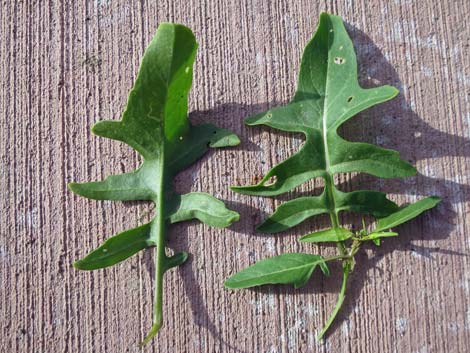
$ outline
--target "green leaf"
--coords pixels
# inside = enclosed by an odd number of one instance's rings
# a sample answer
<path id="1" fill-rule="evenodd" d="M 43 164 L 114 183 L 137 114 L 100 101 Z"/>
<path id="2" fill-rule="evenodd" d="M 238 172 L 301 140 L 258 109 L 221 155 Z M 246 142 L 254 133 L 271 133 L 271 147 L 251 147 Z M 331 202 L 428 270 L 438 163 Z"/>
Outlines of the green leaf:
<path id="1" fill-rule="evenodd" d="M 392 214 L 387 217 L 379 219 L 377 223 L 377 226 L 374 232 L 380 232 L 386 230 L 404 223 L 416 217 L 425 211 L 434 207 L 442 200 L 436 196 L 431 196 L 416 202 L 407 206 Z"/>
<path id="2" fill-rule="evenodd" d="M 239 220 L 239 214 L 226 208 L 225 207 L 223 202 L 206 193 L 194 192 L 183 196 L 177 195 L 173 201 L 174 203 L 174 209 L 169 217 L 170 222 L 174 223 L 192 219 L 197 219 L 208 225 L 216 227 L 227 227 L 234 222 Z"/>
<path id="3" fill-rule="evenodd" d="M 323 272 L 328 275 L 329 271 L 323 256 L 299 253 L 291 253 L 265 259 L 257 262 L 253 265 L 233 275 L 225 281 L 225 287 L 232 289 L 253 287 L 268 284 L 293 284 L 295 288 L 299 288 L 305 284 L 311 276 L 316 266 L 320 266 Z"/>
<path id="4" fill-rule="evenodd" d="M 338 128 L 360 111 L 395 97 L 399 93 L 395 88 L 388 86 L 366 89 L 360 88 L 357 77 L 357 64 L 353 46 L 340 17 L 323 13 L 320 17 L 320 23 L 316 33 L 305 49 L 302 59 L 296 92 L 291 102 L 286 106 L 274 108 L 246 119 L 248 125 L 265 125 L 284 131 L 304 133 L 305 142 L 298 152 L 270 170 L 258 184 L 250 186 L 233 187 L 233 190 L 245 194 L 265 196 L 274 196 L 286 192 L 312 178 L 321 177 L 325 179 L 325 190 L 320 196 L 300 198 L 283 204 L 267 219 L 257 229 L 263 232 L 279 232 L 295 226 L 309 217 L 324 213 L 336 218 L 340 211 L 352 211 L 381 217 L 385 217 L 397 210 L 397 206 L 381 192 L 363 190 L 346 193 L 338 190 L 333 183 L 335 173 L 363 172 L 383 178 L 390 178 L 414 175 L 417 171 L 409 163 L 400 159 L 397 152 L 365 143 L 346 141 L 338 135 Z"/>
<path id="5" fill-rule="evenodd" d="M 305 49 L 302 59 L 297 90 L 292 100 L 287 106 L 274 108 L 246 119 L 248 125 L 266 125 L 280 130 L 304 133 L 306 140 L 300 151 L 271 170 L 256 186 L 234 187 L 237 192 L 256 195 L 269 196 L 281 194 L 301 184 L 309 179 L 327 174 L 358 172 L 363 172 L 383 178 L 390 178 L 414 175 L 417 171 L 409 163 L 400 159 L 397 152 L 364 143 L 346 141 L 338 135 L 337 130 L 342 124 L 361 111 L 379 103 L 392 99 L 399 93 L 395 87 L 385 86 L 369 89 L 364 89 L 359 86 L 357 78 L 357 64 L 353 46 L 340 17 L 323 13 L 320 17 L 320 24 L 315 35 Z M 276 180 L 273 184 L 265 185 L 269 179 L 275 176 Z"/>
<path id="6" fill-rule="evenodd" d="M 297 152 L 270 169 L 260 182 L 254 185 L 231 187 L 234 191 L 244 194 L 270 197 L 285 193 L 314 178 L 323 178 L 324 188 L 319 196 L 300 197 L 283 203 L 257 227 L 258 231 L 273 233 L 287 230 L 314 216 L 328 213 L 332 228 L 301 237 L 301 242 L 336 242 L 339 254 L 323 261 L 341 260 L 343 267 L 343 280 L 337 304 L 319 336 L 321 338 L 329 328 L 340 309 L 345 297 L 346 284 L 349 274 L 354 268 L 355 261 L 354 257 L 362 244 L 362 240 L 371 240 L 379 246 L 382 237 L 396 235 L 391 232 L 382 232 L 390 227 L 417 215 L 414 208 L 404 212 L 382 192 L 363 190 L 347 192 L 341 191 L 334 185 L 339 173 L 365 173 L 382 178 L 395 178 L 416 175 L 416 169 L 406 161 L 401 159 L 398 152 L 366 143 L 348 141 L 337 132 L 348 120 L 368 108 L 392 99 L 400 92 L 389 85 L 367 89 L 360 87 L 357 75 L 357 63 L 353 45 L 340 17 L 322 12 L 316 32 L 304 51 L 301 61 L 296 92 L 287 105 L 272 108 L 267 111 L 247 118 L 245 122 L 249 126 L 262 125 L 284 131 L 302 134 L 305 140 Z M 241 288 L 268 283 L 292 283 L 296 286 L 302 285 L 311 275 L 308 259 L 306 266 L 298 265 L 301 261 L 291 261 L 290 253 L 270 259 L 263 260 L 233 276 L 227 280 L 226 286 L 230 288 Z M 357 238 L 350 231 L 341 227 L 339 213 L 347 211 L 371 215 L 380 219 L 377 231 L 365 238 L 367 228 L 364 222 Z M 343 241 L 353 238 L 349 249 Z"/>
<path id="7" fill-rule="evenodd" d="M 72 183 L 68 186 L 73 192 L 92 199 L 103 200 L 149 200 L 155 203 L 157 212 L 154 219 L 148 224 L 126 231 L 108 239 L 103 245 L 75 264 L 79 269 L 94 269 L 109 266 L 122 260 L 149 246 L 156 246 L 156 291 L 154 309 L 153 327 L 143 342 L 148 342 L 158 331 L 162 325 L 163 275 L 169 268 L 182 264 L 187 258 L 188 254 L 183 252 L 168 258 L 165 252 L 166 224 L 168 219 L 172 223 L 195 218 L 211 226 L 226 227 L 238 219 L 238 214 L 227 209 L 222 202 L 204 193 L 191 193 L 184 195 L 176 195 L 172 190 L 172 179 L 180 171 L 193 163 L 206 153 L 209 147 L 223 147 L 236 145 L 240 142 L 237 136 L 227 130 L 218 128 L 210 124 L 193 126 L 188 119 L 188 96 L 192 83 L 193 65 L 197 49 L 197 43 L 191 30 L 181 25 L 167 23 L 160 26 L 145 52 L 134 86 L 129 94 L 128 102 L 120 121 L 102 121 L 95 124 L 91 130 L 94 134 L 123 142 L 135 149 L 143 158 L 143 163 L 136 171 L 119 175 L 110 176 L 102 181 L 83 183 Z"/>
<path id="8" fill-rule="evenodd" d="M 170 257 L 165 259 L 164 268 L 165 273 L 167 270 L 172 268 L 178 266 L 182 265 L 187 259 L 189 255 L 188 254 L 187 252 L 180 252 Z"/>
<path id="9" fill-rule="evenodd" d="M 381 244 L 381 239 L 379 238 L 374 238 L 376 239 L 372 239 L 372 241 L 376 246 L 380 246 Z"/>
<path id="10" fill-rule="evenodd" d="M 286 202 L 280 205 L 271 216 L 256 227 L 258 231 L 266 233 L 275 233 L 284 231 L 297 225 L 309 218 L 316 215 L 329 213 L 327 195 L 324 191 L 321 196 L 302 197 Z M 388 215 L 398 209 L 398 205 L 387 199 L 385 194 L 380 192 L 363 190 L 345 193 L 335 189 L 333 190 L 336 203 L 336 212 L 343 211 L 352 211 L 371 214 L 377 217 Z"/>
<path id="11" fill-rule="evenodd" d="M 324 202 L 325 194 L 317 197 L 301 197 L 284 203 L 279 206 L 273 214 L 262 223 L 257 226 L 257 231 L 268 233 L 274 233 L 283 231 L 292 227 L 300 223 L 310 217 L 324 213 L 328 213 L 328 210 L 325 206 L 325 200 Z"/>
<path id="12" fill-rule="evenodd" d="M 139 227 L 120 233 L 108 239 L 99 247 L 82 259 L 74 263 L 75 268 L 83 270 L 94 270 L 111 266 L 124 260 L 141 250 L 156 245 L 150 238 L 151 223 L 148 223 Z"/>
<path id="13" fill-rule="evenodd" d="M 344 228 L 331 228 L 324 230 L 315 232 L 304 236 L 300 238 L 300 242 L 335 242 L 344 241 L 351 238 L 354 234 L 348 230 Z"/>
<path id="14" fill-rule="evenodd" d="M 333 189 L 336 211 L 350 211 L 362 214 L 370 214 L 376 217 L 384 217 L 398 210 L 398 206 L 393 202 L 387 198 L 385 193 L 376 191 L 362 190 L 349 192 L 345 193 L 335 189 Z"/>
<path id="15" fill-rule="evenodd" d="M 381 232 L 375 232 L 371 233 L 365 237 L 363 238 L 360 239 L 362 240 L 374 240 L 386 237 L 389 237 L 398 236 L 398 233 L 394 232 L 383 232 L 379 231 Z"/>

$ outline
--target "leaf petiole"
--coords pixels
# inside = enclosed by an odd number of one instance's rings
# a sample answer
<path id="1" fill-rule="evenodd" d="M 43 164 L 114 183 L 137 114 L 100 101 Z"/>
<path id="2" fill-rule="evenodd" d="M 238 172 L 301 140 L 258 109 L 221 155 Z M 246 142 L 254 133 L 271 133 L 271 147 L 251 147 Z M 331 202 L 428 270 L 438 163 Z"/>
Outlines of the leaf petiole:
<path id="1" fill-rule="evenodd" d="M 165 252 L 165 225 L 164 202 L 163 198 L 164 192 L 164 185 L 165 175 L 163 167 L 164 159 L 164 153 L 162 150 L 162 155 L 159 161 L 162 171 L 157 180 L 157 190 L 159 191 L 158 196 L 154 202 L 158 213 L 154 222 L 152 225 L 152 232 L 151 236 L 157 245 L 156 249 L 155 270 L 155 291 L 153 313 L 153 321 L 151 329 L 140 345 L 144 345 L 150 341 L 159 331 L 163 324 L 163 278 L 166 268 L 166 263 L 168 259 Z"/>
<path id="2" fill-rule="evenodd" d="M 343 276 L 342 283 L 339 295 L 335 307 L 333 311 L 330 315 L 326 323 L 319 334 L 317 336 L 315 340 L 320 341 L 328 330 L 335 319 L 342 306 L 343 302 L 344 302 L 347 283 L 347 281 L 350 271 L 350 265 L 347 261 L 343 266 Z"/>

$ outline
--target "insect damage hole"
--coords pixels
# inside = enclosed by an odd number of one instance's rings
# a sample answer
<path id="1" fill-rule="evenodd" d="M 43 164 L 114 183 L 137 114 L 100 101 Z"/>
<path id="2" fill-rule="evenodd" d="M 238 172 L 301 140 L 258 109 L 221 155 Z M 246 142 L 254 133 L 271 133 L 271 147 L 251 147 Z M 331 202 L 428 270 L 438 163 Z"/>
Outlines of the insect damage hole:
<path id="1" fill-rule="evenodd" d="M 352 101 L 354 97 L 352 96 L 351 96 L 347 98 L 347 102 L 349 103 L 352 102 Z"/>
<path id="2" fill-rule="evenodd" d="M 335 57 L 334 59 L 334 63 L 339 65 L 344 64 L 345 60 L 344 58 L 340 57 Z"/>
<path id="3" fill-rule="evenodd" d="M 277 181 L 277 175 L 276 177 L 275 175 L 271 177 L 262 184 L 266 187 L 267 186 L 271 186 L 275 184 Z"/>

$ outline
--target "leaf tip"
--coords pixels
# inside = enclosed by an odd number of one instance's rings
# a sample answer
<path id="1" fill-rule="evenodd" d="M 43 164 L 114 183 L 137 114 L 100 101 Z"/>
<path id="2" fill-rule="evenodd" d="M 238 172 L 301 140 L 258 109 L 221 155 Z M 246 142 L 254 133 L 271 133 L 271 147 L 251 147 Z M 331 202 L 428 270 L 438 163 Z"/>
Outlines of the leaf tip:
<path id="1" fill-rule="evenodd" d="M 91 126 L 90 131 L 91 133 L 95 135 L 100 136 L 101 130 L 102 132 L 103 123 L 102 121 L 98 121 L 93 125 Z"/>
<path id="2" fill-rule="evenodd" d="M 230 277 L 228 278 L 224 281 L 224 287 L 227 289 L 236 289 L 236 285 L 235 287 L 231 280 L 231 277 Z"/>
<path id="3" fill-rule="evenodd" d="M 388 85 L 385 87 L 389 88 L 389 89 L 391 93 L 391 98 L 394 98 L 400 93 L 399 89 L 393 86 Z"/>
<path id="4" fill-rule="evenodd" d="M 436 205 L 442 201 L 442 198 L 440 196 L 435 195 L 428 197 L 433 200 L 434 200 Z"/>
<path id="5" fill-rule="evenodd" d="M 266 227 L 266 220 L 264 221 L 263 222 L 256 225 L 255 228 L 256 231 L 259 232 L 263 233 L 267 231 L 265 229 Z"/>
<path id="6" fill-rule="evenodd" d="M 236 134 L 224 129 L 218 129 L 214 132 L 214 136 L 210 139 L 209 143 L 209 147 L 213 148 L 230 147 L 236 146 L 240 144 L 240 142 L 241 142 L 239 138 Z"/>
<path id="7" fill-rule="evenodd" d="M 67 188 L 74 193 L 78 194 L 79 186 L 80 184 L 79 183 L 71 182 L 67 184 Z"/>
<path id="8" fill-rule="evenodd" d="M 228 223 L 231 224 L 235 222 L 238 222 L 240 219 L 240 215 L 239 213 L 235 211 L 231 211 L 232 213 L 231 217 L 229 218 Z"/>
<path id="9" fill-rule="evenodd" d="M 150 331 L 144 339 L 139 343 L 139 347 L 142 348 L 152 340 L 152 339 L 158 332 L 161 328 L 162 327 L 162 323 L 161 322 L 158 322 L 154 323 Z"/>
<path id="10" fill-rule="evenodd" d="M 327 261 L 323 261 L 322 263 L 321 261 L 319 265 L 321 270 L 325 276 L 330 276 L 330 271 L 328 266 L 326 262 Z"/>
<path id="11" fill-rule="evenodd" d="M 72 182 L 67 184 L 68 189 L 75 194 L 86 197 L 88 197 L 86 194 L 86 188 L 82 185 L 87 183 L 78 183 Z"/>
<path id="12" fill-rule="evenodd" d="M 244 122 L 246 125 L 250 126 L 255 124 L 256 120 L 256 116 L 257 118 L 256 114 L 255 116 L 251 116 L 245 119 Z"/>
<path id="13" fill-rule="evenodd" d="M 321 22 L 322 19 L 323 20 L 330 18 L 330 17 L 334 15 L 332 15 L 327 12 L 323 11 L 324 12 L 321 12 L 319 17 Z"/>
<path id="14" fill-rule="evenodd" d="M 416 167 L 410 164 L 409 172 L 409 176 L 415 176 L 417 173 L 418 172 Z"/>
<path id="15" fill-rule="evenodd" d="M 89 270 L 89 268 L 87 268 L 86 263 L 82 260 L 78 260 L 73 263 L 73 267 L 76 269 L 83 270 Z"/>
<path id="16" fill-rule="evenodd" d="M 189 257 L 189 253 L 184 251 L 182 252 L 181 253 L 181 259 L 182 257 L 181 262 L 182 264 L 187 261 L 188 257 Z"/>

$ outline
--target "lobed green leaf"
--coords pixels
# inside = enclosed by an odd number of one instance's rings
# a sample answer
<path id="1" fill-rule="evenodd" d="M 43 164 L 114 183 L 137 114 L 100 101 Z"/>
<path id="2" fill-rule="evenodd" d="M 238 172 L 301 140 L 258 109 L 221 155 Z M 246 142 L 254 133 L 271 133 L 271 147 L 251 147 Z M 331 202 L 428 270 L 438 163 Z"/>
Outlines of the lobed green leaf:
<path id="1" fill-rule="evenodd" d="M 388 86 L 366 89 L 360 87 L 357 78 L 357 64 L 353 46 L 340 17 L 322 13 L 319 26 L 313 38 L 304 50 L 300 70 L 297 90 L 292 100 L 287 106 L 274 108 L 246 119 L 248 125 L 266 125 L 283 131 L 300 132 L 305 135 L 305 144 L 297 153 L 269 171 L 258 185 L 233 188 L 238 192 L 255 195 L 274 196 L 287 191 L 314 177 L 323 176 L 328 173 L 339 173 L 362 172 L 385 178 L 390 178 L 414 175 L 417 171 L 409 163 L 400 159 L 397 152 L 364 143 L 349 142 L 339 137 L 337 130 L 342 124 L 361 111 L 379 103 L 392 99 L 399 93 L 396 88 Z M 275 183 L 266 186 L 267 181 L 273 177 L 277 178 Z"/>
<path id="2" fill-rule="evenodd" d="M 361 241 L 371 240 L 378 246 L 382 238 L 398 235 L 387 230 L 412 218 L 438 203 L 438 199 L 432 198 L 401 209 L 382 192 L 364 190 L 345 192 L 338 190 L 335 184 L 335 175 L 341 173 L 365 173 L 382 178 L 395 178 L 416 175 L 416 169 L 406 161 L 401 159 L 398 152 L 366 143 L 347 141 L 338 134 L 338 129 L 347 121 L 363 110 L 393 98 L 400 92 L 394 87 L 384 86 L 367 89 L 360 87 L 357 76 L 357 63 L 353 45 L 340 17 L 322 13 L 317 31 L 305 49 L 302 57 L 296 93 L 286 106 L 274 107 L 265 112 L 248 117 L 245 121 L 249 126 L 262 125 L 284 131 L 304 134 L 305 141 L 297 152 L 272 168 L 257 184 L 231 187 L 235 191 L 243 194 L 262 196 L 275 196 L 289 191 L 313 178 L 324 178 L 324 191 L 318 196 L 300 197 L 283 203 L 257 227 L 258 231 L 274 233 L 289 229 L 314 216 L 327 213 L 330 217 L 332 228 L 309 234 L 301 238 L 301 242 L 336 242 L 340 255 L 324 259 L 317 255 L 297 254 L 286 254 L 262 260 L 230 277 L 225 284 L 227 288 L 243 288 L 272 283 L 292 283 L 297 288 L 307 281 L 316 265 L 325 265 L 325 261 L 341 260 L 343 267 L 343 280 L 337 304 L 318 337 L 323 337 L 339 311 L 344 300 L 348 277 L 355 264 L 354 257 L 361 245 Z M 350 231 L 340 226 L 339 214 L 343 211 L 350 211 L 362 214 L 369 214 L 379 219 L 376 231 L 364 237 L 366 226 L 363 220 L 363 229 L 357 237 Z M 353 238 L 349 250 L 343 241 Z"/>
<path id="3" fill-rule="evenodd" d="M 351 211 L 383 218 L 396 211 L 398 207 L 381 192 L 363 190 L 345 193 L 338 190 L 332 181 L 336 173 L 364 172 L 378 177 L 387 178 L 410 176 L 416 174 L 416 169 L 407 162 L 399 158 L 398 152 L 365 143 L 347 141 L 338 135 L 338 128 L 358 113 L 374 105 L 390 100 L 398 94 L 398 90 L 390 85 L 367 89 L 360 87 L 357 77 L 357 66 L 354 48 L 340 17 L 323 13 L 320 17 L 320 23 L 315 34 L 304 50 L 301 63 L 296 93 L 288 105 L 274 108 L 246 119 L 248 125 L 264 125 L 284 131 L 302 133 L 305 137 L 305 142 L 298 152 L 272 168 L 257 185 L 231 187 L 234 191 L 245 194 L 263 196 L 275 196 L 286 192 L 313 178 L 322 177 L 326 185 L 324 194 L 317 197 L 304 197 L 282 204 L 271 216 L 258 226 L 258 230 L 264 232 L 279 232 L 290 228 L 313 216 L 326 213 L 336 218 L 340 211 Z"/>
<path id="4" fill-rule="evenodd" d="M 222 202 L 204 193 L 192 193 L 184 195 L 176 195 L 172 190 L 172 179 L 180 171 L 198 160 L 210 147 L 214 148 L 238 145 L 240 141 L 236 135 L 227 130 L 208 124 L 193 126 L 188 119 L 188 96 L 192 83 L 192 70 L 197 48 L 197 43 L 191 30 L 181 25 L 166 23 L 160 25 L 153 39 L 145 51 L 139 71 L 133 87 L 129 94 L 127 104 L 120 121 L 102 121 L 95 124 L 91 130 L 94 134 L 126 143 L 140 153 L 143 158 L 141 166 L 134 172 L 110 176 L 102 181 L 69 184 L 70 190 L 85 197 L 100 200 L 152 200 L 156 206 L 156 215 L 150 223 L 124 232 L 110 238 L 100 247 L 75 264 L 77 268 L 90 270 L 110 266 L 147 247 L 156 245 L 156 290 L 154 307 L 153 326 L 144 342 L 148 342 L 162 326 L 163 274 L 172 267 L 182 264 L 189 256 L 184 251 L 168 258 L 165 252 L 166 229 L 167 223 L 173 223 L 195 218 L 209 225 L 226 227 L 239 218 L 236 212 L 228 210 Z"/>

